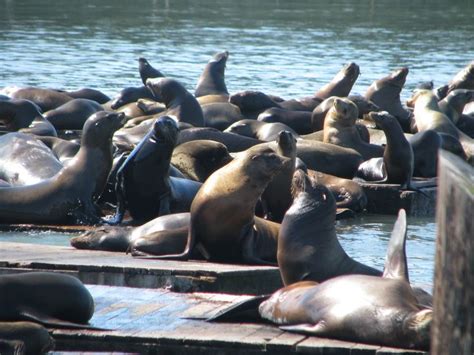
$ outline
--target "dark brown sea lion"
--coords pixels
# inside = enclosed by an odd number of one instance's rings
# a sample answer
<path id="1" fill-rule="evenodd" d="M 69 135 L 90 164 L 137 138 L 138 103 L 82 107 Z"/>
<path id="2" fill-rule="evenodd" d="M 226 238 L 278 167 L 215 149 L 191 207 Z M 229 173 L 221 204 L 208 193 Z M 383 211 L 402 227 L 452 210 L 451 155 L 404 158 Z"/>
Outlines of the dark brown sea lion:
<path id="1" fill-rule="evenodd" d="M 474 60 L 459 72 L 454 77 L 449 84 L 448 89 L 448 93 L 454 90 L 459 89 L 463 89 L 474 90 Z"/>
<path id="2" fill-rule="evenodd" d="M 90 327 L 88 323 L 94 312 L 94 301 L 90 293 L 80 280 L 69 275 L 49 272 L 32 272 L 7 275 L 0 275 L 0 302 L 2 306 L 0 310 L 0 321 L 34 321 L 46 326 L 59 327 L 84 328 Z"/>
<path id="3" fill-rule="evenodd" d="M 255 217 L 254 213 L 256 204 L 260 196 L 272 178 L 284 164 L 289 164 L 289 159 L 276 154 L 273 150 L 267 147 L 253 147 L 211 175 L 202 186 L 192 203 L 190 228 L 186 247 L 183 253 L 174 255 L 167 255 L 156 257 L 162 259 L 188 259 L 193 249 L 197 247 L 206 259 L 240 263 L 261 264 L 275 263 L 276 259 L 277 238 L 279 226 L 278 224 Z"/>
<path id="4" fill-rule="evenodd" d="M 340 275 L 355 274 L 375 275 L 380 276 L 382 272 L 360 263 L 350 258 L 344 251 L 337 238 L 335 229 L 336 213 L 336 202 L 331 192 L 323 185 L 317 183 L 302 171 L 298 169 L 294 174 L 292 185 L 292 190 L 294 198 L 293 203 L 284 216 L 280 229 L 278 243 L 278 263 L 284 286 L 300 281 L 314 281 L 321 282 Z"/>
<path id="5" fill-rule="evenodd" d="M 163 116 L 156 120 L 151 130 L 135 148 L 117 171 L 116 178 L 117 209 L 114 217 L 108 221 L 112 223 L 120 223 L 127 209 L 135 222 L 142 223 L 162 215 L 180 212 L 188 212 L 192 201 L 201 184 L 191 180 L 170 177 L 169 173 L 171 157 L 177 138 L 179 130 L 176 122 L 170 116 Z"/>
<path id="6" fill-rule="evenodd" d="M 258 115 L 257 120 L 260 121 L 270 123 L 282 123 L 286 125 L 293 130 L 298 134 L 307 134 L 313 131 L 311 123 L 311 112 L 307 111 L 299 111 L 289 110 L 281 108 L 270 108 Z"/>
<path id="7" fill-rule="evenodd" d="M 231 161 L 232 159 L 225 145 L 216 141 L 204 140 L 195 140 L 181 144 L 174 149 L 172 154 L 171 163 L 188 178 L 197 181 L 204 182 L 211 174 Z"/>
<path id="8" fill-rule="evenodd" d="M 109 105 L 111 110 L 116 110 L 125 105 L 131 103 L 135 102 L 140 99 L 144 98 L 152 100 L 156 100 L 153 95 L 146 86 L 142 86 L 138 87 L 127 87 L 121 90 L 117 96 L 110 102 L 104 105 Z M 108 107 L 103 107 L 106 109 Z"/>
<path id="9" fill-rule="evenodd" d="M 63 169 L 63 165 L 46 145 L 41 141 L 32 135 L 18 132 L 11 132 L 0 137 L 0 178 L 12 185 L 16 186 L 29 185 L 35 184 L 53 176 Z"/>
<path id="10" fill-rule="evenodd" d="M 194 97 L 200 97 L 210 95 L 229 95 L 225 82 L 225 69 L 227 60 L 229 55 L 229 51 L 224 51 L 215 54 L 212 59 L 208 62 L 203 71 L 199 79 L 196 87 Z"/>
<path id="11" fill-rule="evenodd" d="M 365 142 L 360 137 L 360 135 L 355 125 L 356 120 L 358 116 L 358 107 L 351 101 L 344 98 L 334 98 L 333 105 L 326 115 L 324 122 L 324 143 L 330 143 L 353 149 L 360 153 L 365 160 L 375 157 L 379 157 L 383 155 L 383 147 Z"/>
<path id="12" fill-rule="evenodd" d="M 147 85 L 146 84 L 147 79 L 152 78 L 165 77 L 165 75 L 161 72 L 153 67 L 145 58 L 141 57 L 138 60 L 139 65 L 138 68 L 139 72 L 143 85 Z"/>
<path id="13" fill-rule="evenodd" d="M 93 203 L 93 199 L 101 193 L 105 185 L 112 164 L 111 141 L 113 133 L 124 124 L 124 115 L 110 112 L 100 111 L 89 118 L 85 123 L 80 150 L 70 162 L 60 171 L 56 175 L 37 184 L 25 186 L 0 188 L 0 220 L 5 223 L 89 223 L 98 221 L 96 208 Z"/>
<path id="14" fill-rule="evenodd" d="M 71 245 L 78 249 L 104 250 L 108 251 L 125 252 L 129 249 L 131 243 L 138 239 L 150 234 L 161 231 L 178 229 L 189 226 L 190 216 L 189 212 L 181 213 L 171 214 L 155 218 L 144 224 L 135 227 L 129 226 L 109 226 L 105 225 L 70 239 Z M 181 245 L 179 252 L 183 250 L 186 244 L 187 232 L 185 238 Z"/>
<path id="15" fill-rule="evenodd" d="M 47 331 L 42 325 L 32 322 L 0 322 L 0 341 L 17 342 L 17 344 L 10 344 L 10 352 L 0 346 L 0 353 L 7 355 L 34 355 L 43 354 L 54 349 L 54 341 Z"/>
<path id="16" fill-rule="evenodd" d="M 332 96 L 344 97 L 348 96 L 352 88 L 360 73 L 359 66 L 355 63 L 351 62 L 343 67 L 333 79 L 332 81 L 321 88 L 315 93 L 315 97 L 324 100 Z"/>
<path id="17" fill-rule="evenodd" d="M 222 131 L 226 129 L 231 125 L 236 122 L 244 118 L 239 108 L 236 106 L 228 102 L 215 102 L 217 103 L 212 103 L 201 105 L 202 110 L 206 127 L 210 127 L 215 128 Z"/>
<path id="18" fill-rule="evenodd" d="M 418 177 L 423 177 L 428 178 L 437 176 L 438 156 L 438 151 L 441 147 L 442 139 L 438 133 L 432 130 L 427 130 L 418 133 L 409 138 L 409 141 L 413 149 L 414 155 L 414 167 L 413 176 Z"/>
<path id="19" fill-rule="evenodd" d="M 103 107 L 98 103 L 94 101 L 86 99 L 74 99 L 54 109 L 49 111 L 44 114 L 44 115 L 49 122 L 57 129 L 65 130 L 68 129 L 73 129 L 82 130 L 84 124 L 88 117 L 99 111 L 103 111 Z"/>
<path id="20" fill-rule="evenodd" d="M 281 108 L 279 104 L 271 99 L 268 95 L 258 91 L 252 91 L 248 90 L 232 94 L 229 98 L 229 102 L 239 107 L 242 113 L 245 117 L 249 119 L 254 119 L 258 117 L 258 115 L 267 109 L 274 107 Z"/>
<path id="21" fill-rule="evenodd" d="M 152 93 L 155 100 L 162 102 L 166 105 L 166 111 L 162 114 L 174 116 L 177 121 L 180 122 L 188 123 L 196 127 L 204 127 L 204 119 L 201 107 L 193 95 L 186 90 L 183 85 L 176 80 L 168 78 L 158 78 L 156 79 L 149 79 L 146 84 L 148 88 Z"/>
<path id="22" fill-rule="evenodd" d="M 278 291 L 260 305 L 259 312 L 262 317 L 282 326 L 281 329 L 296 332 L 357 342 L 405 348 L 412 348 L 425 350 L 429 348 L 432 310 L 419 304 L 417 297 L 409 283 L 405 252 L 406 228 L 406 217 L 404 211 L 400 213 L 389 244 L 383 277 L 363 275 L 343 275 L 318 284 L 306 281 L 288 286 Z"/>
<path id="23" fill-rule="evenodd" d="M 322 173 L 323 172 L 308 169 L 307 173 L 310 178 L 318 184 L 324 185 L 333 195 L 336 201 L 337 208 L 348 209 L 357 212 L 363 211 L 367 205 L 367 198 L 362 187 L 356 182 L 350 179 L 341 178 L 333 175 Z"/>
<path id="24" fill-rule="evenodd" d="M 92 100 L 100 104 L 104 104 L 111 100 L 111 98 L 100 91 L 95 89 L 87 88 L 83 88 L 78 90 L 72 91 L 67 91 L 57 90 L 66 94 L 74 99 L 85 99 Z"/>
<path id="25" fill-rule="evenodd" d="M 410 128 L 412 116 L 411 112 L 402 106 L 400 98 L 400 93 L 405 83 L 409 71 L 408 68 L 402 68 L 389 75 L 372 83 L 365 95 L 367 99 L 373 102 L 383 110 L 387 111 L 398 119 L 400 124 L 405 132 L 410 132 Z"/>
<path id="26" fill-rule="evenodd" d="M 37 135 L 56 136 L 57 133 L 53 125 L 47 120 L 43 116 L 39 107 L 31 101 L 22 99 L 13 99 L 6 101 L 0 101 L 0 122 L 4 125 L 4 130 L 9 131 L 20 131 L 24 133 L 29 133 Z"/>
<path id="27" fill-rule="evenodd" d="M 257 139 L 261 141 L 274 141 L 278 136 L 281 131 L 287 131 L 292 133 L 296 138 L 299 135 L 292 129 L 286 125 L 280 122 L 270 123 L 249 119 L 244 119 L 234 123 L 223 132 L 233 133 L 248 137 Z"/>
<path id="28" fill-rule="evenodd" d="M 71 97 L 64 93 L 51 89 L 47 89 L 32 87 L 26 87 L 24 88 L 17 88 L 8 94 L 13 99 L 23 99 L 28 100 L 34 103 L 39 106 L 43 113 L 56 108 L 73 99 Z"/>

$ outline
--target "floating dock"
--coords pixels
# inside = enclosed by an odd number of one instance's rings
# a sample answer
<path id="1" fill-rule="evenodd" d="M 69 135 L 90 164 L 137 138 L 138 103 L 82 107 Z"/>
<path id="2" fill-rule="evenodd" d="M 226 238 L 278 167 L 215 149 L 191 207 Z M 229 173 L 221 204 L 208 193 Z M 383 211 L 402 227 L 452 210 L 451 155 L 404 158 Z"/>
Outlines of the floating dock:
<path id="1" fill-rule="evenodd" d="M 214 263 L 203 261 L 171 261 L 135 258 L 124 253 L 86 250 L 79 250 L 72 247 L 18 243 L 0 242 L 0 273 L 9 273 L 29 271 L 56 271 L 71 274 L 79 278 L 83 283 L 114 286 L 123 286 L 143 288 L 166 288 L 176 292 L 223 292 L 237 294 L 260 294 L 271 293 L 280 288 L 282 284 L 278 268 L 269 266 L 257 266 Z"/>
<path id="2" fill-rule="evenodd" d="M 247 355 L 260 354 L 280 354 L 297 353 L 354 355 L 359 354 L 375 355 L 402 354 L 418 355 L 428 353 L 319 338 L 286 332 L 271 324 L 241 323 L 212 323 L 189 318 L 210 316 L 233 303 L 244 300 L 247 296 L 205 293 L 193 293 L 187 294 L 175 293 L 165 289 L 137 289 L 122 287 L 87 285 L 96 303 L 96 311 L 90 322 L 93 326 L 110 329 L 110 331 L 82 330 L 55 330 L 51 333 L 56 342 L 56 351 L 129 352 L 143 354 L 243 354 Z"/>

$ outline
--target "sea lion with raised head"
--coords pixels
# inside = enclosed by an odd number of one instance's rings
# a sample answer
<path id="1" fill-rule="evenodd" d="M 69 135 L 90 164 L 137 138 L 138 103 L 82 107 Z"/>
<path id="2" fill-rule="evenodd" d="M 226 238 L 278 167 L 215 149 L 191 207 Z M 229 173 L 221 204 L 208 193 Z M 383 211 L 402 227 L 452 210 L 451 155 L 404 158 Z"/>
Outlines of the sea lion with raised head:
<path id="1" fill-rule="evenodd" d="M 93 201 L 99 196 L 105 186 L 112 163 L 111 142 L 113 133 L 124 124 L 125 118 L 123 114 L 101 111 L 89 117 L 84 126 L 84 131 L 81 142 L 81 148 L 72 160 L 56 174 L 50 178 L 33 185 L 12 187 L 0 188 L 0 221 L 7 223 L 92 223 L 98 222 L 97 211 Z"/>
<path id="2" fill-rule="evenodd" d="M 438 102 L 439 107 L 442 112 L 451 119 L 452 122 L 457 125 L 458 121 L 460 120 L 463 113 L 464 108 L 466 104 L 474 99 L 474 90 L 457 89 L 452 91 L 443 99 Z"/>
<path id="3" fill-rule="evenodd" d="M 355 63 L 352 62 L 345 65 L 331 81 L 316 92 L 314 96 L 322 101 L 332 96 L 344 97 L 348 96 L 352 88 L 360 73 L 359 66 Z"/>
<path id="4" fill-rule="evenodd" d="M 108 105 L 112 110 L 116 110 L 125 105 L 131 103 L 135 102 L 140 99 L 144 98 L 157 101 L 156 99 L 146 86 L 142 86 L 138 87 L 127 87 L 121 90 L 116 96 L 113 100 L 103 105 L 106 110 Z"/>
<path id="5" fill-rule="evenodd" d="M 152 78 L 165 77 L 165 75 L 150 64 L 147 59 L 141 57 L 137 60 L 139 64 L 138 69 L 143 85 L 147 85 L 146 84 L 147 79 Z"/>
<path id="6" fill-rule="evenodd" d="M 229 55 L 229 51 L 224 51 L 215 54 L 212 59 L 208 62 L 203 71 L 197 83 L 194 96 L 197 98 L 209 95 L 229 95 L 225 82 L 225 73 L 226 63 L 228 59 Z"/>

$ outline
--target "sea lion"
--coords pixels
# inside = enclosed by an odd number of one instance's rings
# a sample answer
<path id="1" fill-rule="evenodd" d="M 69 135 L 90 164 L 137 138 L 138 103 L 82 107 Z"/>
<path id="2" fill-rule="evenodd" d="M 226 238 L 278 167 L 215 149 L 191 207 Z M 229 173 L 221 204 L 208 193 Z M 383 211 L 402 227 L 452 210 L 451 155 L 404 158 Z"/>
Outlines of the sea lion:
<path id="1" fill-rule="evenodd" d="M 278 224 L 255 217 L 254 213 L 256 204 L 260 196 L 272 178 L 284 165 L 289 163 L 290 159 L 276 154 L 274 150 L 266 146 L 250 148 L 231 162 L 215 172 L 206 180 L 193 201 L 191 208 L 191 219 L 187 242 L 184 252 L 180 254 L 156 256 L 153 258 L 187 260 L 195 246 L 206 259 L 229 262 L 256 264 L 273 264 L 276 260 L 277 237 L 279 228 Z"/>
<path id="2" fill-rule="evenodd" d="M 474 143 L 472 139 L 457 128 L 454 124 L 440 109 L 435 95 L 430 90 L 418 90 L 409 101 L 414 105 L 414 119 L 418 131 L 422 131 L 430 129 L 434 130 L 439 133 L 449 135 L 453 137 L 461 143 L 467 157 L 467 161 L 471 164 L 474 164 Z"/>
<path id="3" fill-rule="evenodd" d="M 258 115 L 257 120 L 260 121 L 270 123 L 282 123 L 286 125 L 293 130 L 298 134 L 305 134 L 313 132 L 311 121 L 311 112 L 301 111 L 297 111 L 280 108 L 269 108 Z"/>
<path id="4" fill-rule="evenodd" d="M 46 328 L 39 324 L 32 322 L 26 322 L 0 322 L 0 341 L 16 342 L 18 344 L 11 344 L 10 349 L 17 349 L 18 351 L 14 350 L 10 353 L 6 351 L 0 346 L 0 353 L 5 355 L 9 354 L 16 355 L 34 355 L 43 354 L 54 349 L 54 340 L 49 334 Z"/>
<path id="5" fill-rule="evenodd" d="M 73 99 L 55 109 L 49 111 L 44 114 L 45 118 L 57 129 L 65 130 L 68 129 L 73 129 L 82 130 L 85 121 L 93 114 L 99 111 L 103 111 L 103 107 L 98 103 L 92 100 L 84 99 Z"/>
<path id="6" fill-rule="evenodd" d="M 147 79 L 152 78 L 165 77 L 165 75 L 161 72 L 153 67 L 145 58 L 141 57 L 137 60 L 139 64 L 138 69 L 143 85 L 147 85 L 146 84 Z"/>
<path id="7" fill-rule="evenodd" d="M 413 176 L 428 178 L 437 176 L 438 156 L 438 151 L 441 147 L 442 139 L 438 133 L 432 130 L 427 130 L 415 134 L 408 139 L 413 149 L 414 155 L 414 167 Z"/>
<path id="8" fill-rule="evenodd" d="M 314 96 L 322 101 L 332 96 L 344 97 L 348 96 L 352 88 L 360 73 L 359 66 L 355 63 L 352 62 L 345 65 L 338 73 L 333 79 L 332 81 L 321 88 L 316 92 Z"/>
<path id="9" fill-rule="evenodd" d="M 173 151 L 171 163 L 178 169 L 188 178 L 197 181 L 203 182 L 215 171 L 227 164 L 233 159 L 230 155 L 225 145 L 218 142 L 207 140 L 194 140 L 178 145 Z"/>
<path id="10" fill-rule="evenodd" d="M 77 328 L 90 328 L 88 323 L 94 312 L 94 301 L 90 293 L 80 280 L 69 275 L 49 272 L 30 272 L 8 275 L 0 275 L 0 302 L 2 306 L 0 310 L 0 321 L 34 321 L 46 326 Z"/>
<path id="11" fill-rule="evenodd" d="M 117 207 L 115 215 L 109 222 L 114 224 L 122 221 L 126 208 L 134 220 L 138 222 L 144 222 L 165 214 L 189 211 L 193 199 L 201 184 L 194 181 L 170 177 L 169 172 L 171 156 L 176 143 L 179 130 L 176 122 L 170 116 L 163 116 L 156 120 L 151 130 L 135 148 L 117 171 L 115 188 L 117 199 Z"/>
<path id="12" fill-rule="evenodd" d="M 238 107 L 228 102 L 215 102 L 217 103 L 201 104 L 201 108 L 202 108 L 205 126 L 215 128 L 222 131 L 228 128 L 229 126 L 238 121 L 244 119 L 243 115 Z"/>
<path id="13" fill-rule="evenodd" d="M 362 212 L 367 205 L 367 197 L 362 187 L 356 182 L 351 179 L 347 179 L 324 173 L 315 170 L 307 169 L 307 173 L 311 180 L 326 187 L 333 195 L 336 201 L 336 207 L 339 209 L 349 209 L 356 212 Z"/>
<path id="14" fill-rule="evenodd" d="M 180 213 L 165 215 L 153 219 L 144 224 L 137 226 L 109 226 L 105 225 L 86 232 L 76 237 L 70 238 L 70 244 L 77 249 L 82 249 L 101 250 L 119 252 L 124 252 L 128 250 L 132 242 L 147 235 L 161 231 L 178 229 L 189 226 L 190 216 L 189 212 Z M 185 238 L 179 251 L 183 250 L 186 244 L 187 232 Z"/>
<path id="15" fill-rule="evenodd" d="M 18 132 L 13 132 L 0 136 L 0 178 L 12 185 L 16 186 L 29 185 L 35 184 L 53 176 L 63 169 L 63 165 L 45 144 L 32 135 Z"/>
<path id="16" fill-rule="evenodd" d="M 404 67 L 379 80 L 374 81 L 368 89 L 365 95 L 366 98 L 376 104 L 380 109 L 388 112 L 397 118 L 404 132 L 410 132 L 412 128 L 410 128 L 412 117 L 412 113 L 402 106 L 400 98 L 400 93 L 405 83 L 409 71 L 408 68 Z"/>
<path id="17" fill-rule="evenodd" d="M 125 105 L 131 103 L 135 102 L 140 99 L 144 98 L 157 101 L 156 100 L 153 95 L 146 86 L 141 86 L 139 87 L 127 87 L 121 90 L 113 100 L 108 103 L 104 104 L 105 106 L 109 105 L 111 110 L 116 110 Z M 103 108 L 108 109 L 108 106 Z"/>
<path id="18" fill-rule="evenodd" d="M 454 78 L 450 82 L 448 88 L 448 93 L 454 90 L 459 89 L 463 89 L 474 90 L 474 60 L 454 76 Z"/>
<path id="19" fill-rule="evenodd" d="M 46 89 L 34 87 L 25 87 L 23 88 L 16 88 L 7 95 L 14 99 L 21 99 L 28 100 L 38 105 L 43 113 L 56 108 L 73 99 L 71 97 L 64 93 L 51 89 Z"/>
<path id="20" fill-rule="evenodd" d="M 208 62 L 203 71 L 197 83 L 194 96 L 197 98 L 209 95 L 229 95 L 225 82 L 225 69 L 227 60 L 229 55 L 229 51 L 224 51 L 215 54 L 212 59 Z"/>
<path id="21" fill-rule="evenodd" d="M 57 136 L 57 133 L 53 125 L 42 115 L 41 110 L 38 105 L 28 100 L 22 99 L 12 99 L 7 101 L 0 101 L 0 122 L 5 125 L 5 130 L 10 131 L 20 131 L 24 133 L 29 133 L 37 135 L 53 136 Z"/>
<path id="22" fill-rule="evenodd" d="M 85 99 L 92 100 L 100 104 L 104 104 L 111 100 L 111 98 L 100 91 L 95 89 L 87 88 L 83 88 L 73 91 L 58 90 L 56 91 L 62 92 L 74 99 Z"/>
<path id="23" fill-rule="evenodd" d="M 244 117 L 250 119 L 254 119 L 258 117 L 258 115 L 267 109 L 274 107 L 281 108 L 279 104 L 271 99 L 268 95 L 258 91 L 252 91 L 248 90 L 232 94 L 229 98 L 229 102 L 239 107 Z"/>
<path id="24" fill-rule="evenodd" d="M 448 94 L 444 99 L 438 102 L 439 108 L 444 114 L 450 118 L 453 123 L 457 125 L 463 113 L 464 108 L 466 104 L 474 99 L 474 90 L 459 89 L 455 89 Z"/>
<path id="25" fill-rule="evenodd" d="M 379 157 L 383 155 L 383 147 L 371 144 L 366 142 L 361 139 L 355 124 L 358 114 L 358 107 L 351 101 L 344 98 L 334 98 L 333 105 L 326 115 L 324 122 L 324 134 L 323 143 L 330 143 L 353 149 L 360 153 L 365 160 L 375 157 Z"/>
<path id="26" fill-rule="evenodd" d="M 261 141 L 274 141 L 278 136 L 281 131 L 287 131 L 292 133 L 296 138 L 299 135 L 292 129 L 286 125 L 280 122 L 270 123 L 263 122 L 250 119 L 244 119 L 234 123 L 227 128 L 224 132 L 232 133 L 237 134 L 248 137 L 257 139 Z"/>
<path id="27" fill-rule="evenodd" d="M 9 223 L 89 223 L 98 221 L 96 209 L 92 200 L 101 193 L 106 183 L 108 174 L 112 165 L 111 140 L 114 132 L 124 124 L 125 115 L 118 113 L 100 111 L 90 117 L 84 125 L 84 133 L 82 137 L 80 150 L 70 162 L 54 176 L 34 185 L 0 188 L 0 222 Z"/>
<path id="28" fill-rule="evenodd" d="M 156 101 L 163 102 L 166 106 L 166 111 L 162 114 L 174 116 L 178 122 L 188 123 L 196 127 L 204 127 L 204 119 L 201 107 L 193 95 L 186 90 L 183 85 L 176 80 L 168 78 L 158 78 L 156 79 L 148 79 L 146 84 Z"/>
<path id="29" fill-rule="evenodd" d="M 297 170 L 294 174 L 291 188 L 294 198 L 292 205 L 285 214 L 280 229 L 278 243 L 278 263 L 284 286 L 300 281 L 314 281 L 321 282 L 340 275 L 354 274 L 375 275 L 380 276 L 382 272 L 351 259 L 344 251 L 337 238 L 335 229 L 336 213 L 336 202 L 331 192 L 323 185 L 317 183 L 301 170 Z"/>
<path id="30" fill-rule="evenodd" d="M 55 137 L 45 136 L 38 136 L 37 139 L 42 142 L 51 150 L 54 155 L 63 165 L 70 160 L 76 155 L 80 148 L 80 144 L 75 142 Z"/>
<path id="31" fill-rule="evenodd" d="M 425 350 L 429 348 L 432 310 L 421 305 L 409 283 L 405 252 L 406 228 L 406 216 L 404 211 L 400 213 L 389 243 L 383 277 L 364 275 L 345 275 L 330 279 L 319 284 L 306 281 L 288 286 L 279 290 L 259 306 L 260 316 L 277 324 L 284 330 L 357 342 L 405 348 L 412 348 Z"/>

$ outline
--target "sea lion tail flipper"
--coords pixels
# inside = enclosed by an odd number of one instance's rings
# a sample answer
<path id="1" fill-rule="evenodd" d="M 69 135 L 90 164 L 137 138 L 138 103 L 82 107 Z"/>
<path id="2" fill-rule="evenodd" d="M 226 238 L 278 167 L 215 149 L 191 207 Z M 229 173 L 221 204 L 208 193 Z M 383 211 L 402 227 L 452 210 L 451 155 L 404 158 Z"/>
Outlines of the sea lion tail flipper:
<path id="1" fill-rule="evenodd" d="M 383 277 L 395 279 L 401 279 L 409 281 L 405 247 L 407 234 L 407 228 L 406 213 L 404 209 L 400 209 L 399 212 L 398 217 L 394 225 L 388 246 L 384 268 Z"/>
<path id="2" fill-rule="evenodd" d="M 99 330 L 106 331 L 111 329 L 100 328 L 92 326 L 88 324 L 77 323 L 63 320 L 44 314 L 39 311 L 35 309 L 23 309 L 20 313 L 23 319 L 29 321 L 39 323 L 47 327 L 57 328 L 74 329 L 80 329 Z"/>
<path id="3" fill-rule="evenodd" d="M 310 324 L 306 323 L 286 326 L 280 326 L 279 328 L 283 330 L 292 332 L 308 334 L 313 335 L 323 335 L 327 332 L 326 326 L 324 321 L 320 321 L 315 324 Z"/>
<path id="4" fill-rule="evenodd" d="M 229 322 L 233 321 L 238 322 L 248 322 L 263 321 L 263 320 L 259 313 L 258 309 L 261 303 L 266 300 L 271 296 L 269 295 L 258 295 L 233 304 L 228 307 L 221 309 L 216 313 L 208 317 L 201 317 L 200 319 L 204 319 L 209 322 L 218 322 L 220 321 Z"/>

